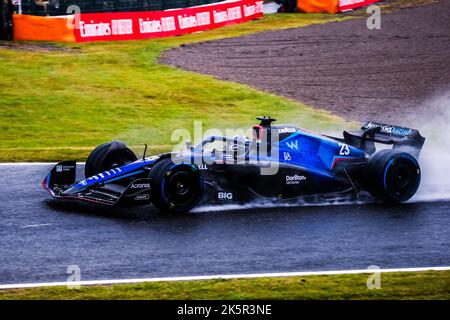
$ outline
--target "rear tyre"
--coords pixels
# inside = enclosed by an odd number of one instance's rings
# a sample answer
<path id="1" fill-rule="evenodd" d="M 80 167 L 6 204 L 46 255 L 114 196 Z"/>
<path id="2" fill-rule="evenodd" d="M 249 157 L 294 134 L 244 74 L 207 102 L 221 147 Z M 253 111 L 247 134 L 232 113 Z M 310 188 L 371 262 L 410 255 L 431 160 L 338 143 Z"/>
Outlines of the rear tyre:
<path id="1" fill-rule="evenodd" d="M 408 153 L 391 150 L 383 150 L 373 156 L 369 161 L 367 168 L 367 172 L 368 190 L 372 196 L 379 200 L 386 202 L 403 202 L 409 200 L 417 191 L 420 184 L 421 176 L 421 172 L 420 167 L 416 159 Z"/>
<path id="2" fill-rule="evenodd" d="M 152 201 L 155 207 L 165 212 L 174 213 L 185 213 L 189 211 L 198 204 L 203 194 L 204 184 L 202 175 L 199 169 L 193 165 L 185 164 L 174 164 L 170 158 L 159 161 L 152 169 L 150 175 L 152 182 Z"/>
<path id="3" fill-rule="evenodd" d="M 137 156 L 123 143 L 119 141 L 114 141 L 102 144 L 95 148 L 90 154 L 86 162 L 85 167 L 85 176 L 89 177 L 97 174 L 126 164 L 137 160 Z"/>

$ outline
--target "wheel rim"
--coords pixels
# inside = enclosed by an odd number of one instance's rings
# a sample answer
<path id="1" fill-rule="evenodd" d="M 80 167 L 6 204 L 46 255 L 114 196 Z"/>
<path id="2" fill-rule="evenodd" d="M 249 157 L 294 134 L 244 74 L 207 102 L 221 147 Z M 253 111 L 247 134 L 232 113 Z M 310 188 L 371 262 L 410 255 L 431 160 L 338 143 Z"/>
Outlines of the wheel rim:
<path id="1" fill-rule="evenodd" d="M 418 168 L 414 164 L 409 161 L 403 161 L 399 160 L 390 167 L 388 172 L 387 187 L 391 194 L 393 194 L 396 198 L 401 199 L 408 199 L 417 191 L 420 180 L 420 173 Z"/>
<path id="2" fill-rule="evenodd" d="M 165 179 L 164 189 L 168 202 L 172 205 L 178 207 L 184 207 L 189 206 L 196 202 L 199 194 L 201 190 L 199 182 L 199 176 L 195 172 L 182 170 L 180 167 L 180 169 L 167 172 Z"/>

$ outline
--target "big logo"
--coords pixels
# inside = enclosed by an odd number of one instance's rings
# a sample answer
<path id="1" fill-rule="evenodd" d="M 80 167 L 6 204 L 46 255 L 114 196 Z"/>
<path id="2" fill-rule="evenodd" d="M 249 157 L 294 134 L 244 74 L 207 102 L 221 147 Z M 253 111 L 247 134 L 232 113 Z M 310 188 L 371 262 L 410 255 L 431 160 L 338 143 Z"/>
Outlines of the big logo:
<path id="1" fill-rule="evenodd" d="M 218 192 L 218 199 L 221 200 L 232 200 L 233 198 L 233 193 L 229 192 Z"/>

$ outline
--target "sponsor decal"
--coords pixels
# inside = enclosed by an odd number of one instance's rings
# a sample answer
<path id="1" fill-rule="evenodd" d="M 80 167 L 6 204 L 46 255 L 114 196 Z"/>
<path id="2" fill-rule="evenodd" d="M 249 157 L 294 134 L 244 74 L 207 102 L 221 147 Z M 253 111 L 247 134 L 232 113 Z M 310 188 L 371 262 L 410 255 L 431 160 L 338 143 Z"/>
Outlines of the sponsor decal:
<path id="1" fill-rule="evenodd" d="M 130 187 L 130 189 L 140 189 L 151 188 L 150 183 L 133 183 Z"/>
<path id="2" fill-rule="evenodd" d="M 233 193 L 229 192 L 218 192 L 218 199 L 221 200 L 232 200 L 233 198 Z"/>
<path id="3" fill-rule="evenodd" d="M 136 195 L 134 198 L 134 200 L 141 201 L 145 200 L 149 200 L 150 198 L 151 197 L 147 194 L 138 194 L 140 195 Z"/>
<path id="4" fill-rule="evenodd" d="M 76 167 L 74 166 L 69 166 L 57 165 L 55 171 L 58 172 L 64 172 L 73 170 Z"/>
<path id="5" fill-rule="evenodd" d="M 412 129 L 396 127 L 393 127 L 392 130 L 392 134 L 397 135 L 405 136 L 409 135 L 412 131 Z"/>
<path id="6" fill-rule="evenodd" d="M 199 170 L 208 170 L 208 168 L 207 164 L 203 163 L 201 164 L 199 164 L 198 167 Z"/>
<path id="7" fill-rule="evenodd" d="M 296 129 L 294 128 L 284 127 L 286 128 L 279 128 L 278 131 L 279 134 L 286 133 L 295 133 L 296 131 Z"/>
<path id="8" fill-rule="evenodd" d="M 306 176 L 302 175 L 298 175 L 296 174 L 291 176 L 287 175 L 286 174 L 285 180 L 287 185 L 299 184 L 301 181 L 305 181 L 307 180 Z"/>
<path id="9" fill-rule="evenodd" d="M 293 140 L 295 141 L 286 142 L 287 147 L 291 149 L 292 150 L 299 150 L 298 144 L 298 140 Z"/>
<path id="10" fill-rule="evenodd" d="M 414 129 L 400 127 L 373 122 L 369 122 L 365 125 L 366 129 L 370 129 L 374 128 L 379 127 L 381 128 L 381 132 L 384 133 L 393 135 L 406 136 L 410 134 L 413 130 Z"/>
<path id="11" fill-rule="evenodd" d="M 76 21 L 75 32 L 75 37 L 78 42 L 104 40 L 102 41 L 139 39 L 172 36 L 207 30 L 223 26 L 228 24 L 245 22 L 263 16 L 263 0 L 239 0 L 239 1 L 219 3 L 210 5 L 161 11 L 125 12 L 103 13 L 92 13 L 80 14 L 79 21 Z"/>

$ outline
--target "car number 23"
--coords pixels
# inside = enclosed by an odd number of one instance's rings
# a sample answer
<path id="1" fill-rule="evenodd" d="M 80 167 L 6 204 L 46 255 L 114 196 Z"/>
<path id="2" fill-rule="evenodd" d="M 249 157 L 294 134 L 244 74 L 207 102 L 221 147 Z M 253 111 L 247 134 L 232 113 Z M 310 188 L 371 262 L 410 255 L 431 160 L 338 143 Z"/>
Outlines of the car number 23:
<path id="1" fill-rule="evenodd" d="M 340 151 L 339 150 L 339 155 L 343 155 L 346 156 L 350 154 L 350 149 L 348 145 L 347 144 L 339 143 Z"/>

